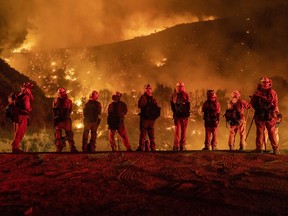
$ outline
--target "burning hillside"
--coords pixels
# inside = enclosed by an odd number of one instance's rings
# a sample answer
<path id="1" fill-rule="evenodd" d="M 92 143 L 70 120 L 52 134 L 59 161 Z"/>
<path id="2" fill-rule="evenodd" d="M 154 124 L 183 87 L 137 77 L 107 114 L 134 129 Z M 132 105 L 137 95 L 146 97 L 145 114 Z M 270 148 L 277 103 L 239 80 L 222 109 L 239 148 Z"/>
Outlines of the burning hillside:
<path id="1" fill-rule="evenodd" d="M 222 115 L 225 110 L 230 92 L 236 89 L 240 91 L 243 98 L 248 100 L 258 84 L 260 77 L 267 76 L 272 77 L 274 87 L 279 94 L 279 102 L 280 110 L 284 113 L 287 108 L 285 92 L 288 86 L 287 80 L 286 53 L 288 23 L 281 20 L 287 20 L 286 7 L 276 7 L 258 11 L 258 13 L 250 13 L 207 21 L 179 25 L 150 35 L 116 43 L 83 48 L 44 49 L 36 48 L 29 50 L 22 49 L 8 54 L 3 48 L 2 56 L 11 66 L 27 76 L 38 84 L 47 97 L 55 97 L 57 89 L 61 86 L 65 87 L 74 104 L 73 111 L 73 123 L 79 145 L 81 141 L 82 121 L 82 107 L 92 90 L 97 90 L 101 93 L 99 100 L 103 106 L 99 148 L 107 143 L 106 110 L 113 92 L 118 91 L 123 92 L 123 100 L 128 103 L 129 110 L 126 122 L 129 129 L 128 134 L 136 147 L 138 140 L 138 130 L 134 131 L 139 120 L 138 115 L 137 101 L 145 83 L 152 84 L 155 97 L 162 108 L 162 114 L 159 120 L 159 129 L 156 134 L 159 149 L 171 150 L 171 142 L 173 134 L 172 128 L 171 111 L 169 105 L 169 96 L 173 92 L 175 83 L 181 80 L 185 81 L 185 86 L 191 97 L 192 111 L 189 127 L 190 134 L 188 138 L 190 149 L 199 149 L 203 144 L 203 124 L 200 109 L 206 96 L 204 92 L 208 89 L 215 89 L 222 108 Z M 221 148 L 226 148 L 227 137 L 224 119 L 221 119 Z M 254 148 L 253 127 L 248 146 Z M 282 139 L 285 147 L 287 144 L 287 136 L 282 133 Z M 281 130 L 286 130 L 285 118 Z M 49 120 L 52 129 L 52 120 L 51 115 Z M 252 121 L 252 111 L 248 119 Z M 29 43 L 29 37 L 25 42 Z"/>

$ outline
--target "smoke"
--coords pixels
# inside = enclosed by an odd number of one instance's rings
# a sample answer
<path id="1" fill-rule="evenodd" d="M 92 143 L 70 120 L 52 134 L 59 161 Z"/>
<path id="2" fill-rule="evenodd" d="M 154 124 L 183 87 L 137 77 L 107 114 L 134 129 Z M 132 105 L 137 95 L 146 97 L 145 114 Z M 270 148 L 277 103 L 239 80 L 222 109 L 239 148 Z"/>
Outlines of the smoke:
<path id="1" fill-rule="evenodd" d="M 271 1 L 256 0 L 249 3 L 249 8 L 246 1 L 242 0 L 235 1 L 219 0 L 211 0 L 207 1 L 195 0 L 188 1 L 184 0 L 161 0 L 157 1 L 149 0 L 89 0 L 85 1 L 79 0 L 52 0 L 48 1 L 42 0 L 1 0 L 0 14 L 1 18 L 0 27 L 1 33 L 0 37 L 1 48 L 47 49 L 79 47 L 83 47 L 120 41 L 143 35 L 146 35 L 180 23 L 187 23 L 219 17 L 233 16 L 247 13 L 256 12 L 265 8 L 274 6 L 286 1 L 277 0 Z"/>

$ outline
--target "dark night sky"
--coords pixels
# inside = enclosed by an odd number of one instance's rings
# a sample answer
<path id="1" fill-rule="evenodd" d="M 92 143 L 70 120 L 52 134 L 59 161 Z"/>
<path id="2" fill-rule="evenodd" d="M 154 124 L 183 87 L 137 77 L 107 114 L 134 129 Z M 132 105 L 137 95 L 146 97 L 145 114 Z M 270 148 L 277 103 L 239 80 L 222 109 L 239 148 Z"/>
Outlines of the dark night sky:
<path id="1" fill-rule="evenodd" d="M 233 0 L 188 0 L 136 0 L 88 0 L 84 1 L 80 0 L 0 0 L 0 48 L 13 48 L 21 46 L 43 48 L 55 48 L 78 47 L 89 46 L 119 41 L 149 34 L 180 23 L 188 23 L 203 20 L 253 13 L 268 8 L 274 7 L 285 3 L 285 0 Z"/>

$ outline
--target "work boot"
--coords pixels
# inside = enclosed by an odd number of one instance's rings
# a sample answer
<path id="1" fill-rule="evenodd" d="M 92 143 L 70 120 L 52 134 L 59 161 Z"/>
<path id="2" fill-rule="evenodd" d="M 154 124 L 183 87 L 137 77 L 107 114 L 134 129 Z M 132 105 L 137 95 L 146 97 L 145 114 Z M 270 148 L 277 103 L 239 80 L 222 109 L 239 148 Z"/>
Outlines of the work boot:
<path id="1" fill-rule="evenodd" d="M 151 151 L 156 151 L 156 146 L 154 142 L 152 145 L 151 143 Z"/>
<path id="2" fill-rule="evenodd" d="M 55 147 L 57 148 L 56 152 L 62 152 L 63 148 L 63 146 L 59 145 Z"/>
<path id="3" fill-rule="evenodd" d="M 210 148 L 205 146 L 202 150 L 210 150 L 208 149 Z"/>
<path id="4" fill-rule="evenodd" d="M 218 150 L 216 146 L 212 146 L 212 151 Z"/>
<path id="5" fill-rule="evenodd" d="M 273 150 L 273 154 L 276 155 L 280 155 L 280 151 L 279 148 L 277 148 Z"/>
<path id="6" fill-rule="evenodd" d="M 83 144 L 82 147 L 82 151 L 84 152 L 88 152 L 88 144 Z"/>
<path id="7" fill-rule="evenodd" d="M 24 153 L 24 151 L 18 148 L 13 148 L 12 151 L 12 153 L 18 154 L 19 153 Z"/>
<path id="8" fill-rule="evenodd" d="M 186 147 L 183 145 L 181 146 L 180 147 L 180 151 L 186 151 Z"/>
<path id="9" fill-rule="evenodd" d="M 67 147 L 66 146 L 66 144 L 65 143 L 57 142 L 56 144 L 56 148 L 57 148 L 56 152 L 62 152 L 63 148 Z"/>
<path id="10" fill-rule="evenodd" d="M 263 153 L 263 150 L 261 149 L 256 148 L 255 150 L 251 151 L 251 153 Z"/>
<path id="11" fill-rule="evenodd" d="M 178 151 L 179 150 L 177 146 L 173 146 L 173 150 L 172 148 L 173 151 Z"/>
<path id="12" fill-rule="evenodd" d="M 73 153 L 78 153 L 79 152 L 75 146 L 73 145 L 74 146 L 70 146 L 70 152 Z"/>
<path id="13" fill-rule="evenodd" d="M 90 144 L 90 152 L 95 152 L 96 148 L 96 147 L 95 143 L 91 143 L 93 144 Z"/>
<path id="14" fill-rule="evenodd" d="M 139 152 L 144 151 L 143 147 L 139 146 L 136 150 L 137 151 L 141 151 Z"/>

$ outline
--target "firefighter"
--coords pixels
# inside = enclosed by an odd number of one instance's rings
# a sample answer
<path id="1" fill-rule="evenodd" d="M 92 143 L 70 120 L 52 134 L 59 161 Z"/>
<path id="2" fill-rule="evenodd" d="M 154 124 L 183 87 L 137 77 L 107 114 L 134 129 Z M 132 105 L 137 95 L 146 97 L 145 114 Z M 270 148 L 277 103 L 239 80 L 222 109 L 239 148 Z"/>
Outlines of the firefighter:
<path id="1" fill-rule="evenodd" d="M 204 141 L 205 147 L 201 150 L 210 150 L 210 145 L 212 146 L 212 150 L 217 150 L 217 140 L 218 128 L 220 113 L 220 104 L 217 100 L 217 98 L 216 93 L 212 90 L 208 90 L 207 93 L 207 99 L 204 103 L 202 107 L 202 111 L 204 114 L 205 137 L 205 143 Z M 211 140 L 211 136 L 212 134 L 212 138 Z"/>
<path id="2" fill-rule="evenodd" d="M 256 149 L 253 151 L 257 153 L 262 153 L 262 149 L 264 145 L 264 132 L 266 127 L 268 134 L 269 139 L 273 148 L 273 152 L 276 156 L 280 154 L 278 141 L 276 135 L 276 127 L 277 115 L 279 114 L 278 99 L 277 93 L 272 88 L 272 80 L 266 77 L 262 77 L 258 86 L 252 97 L 251 102 L 252 106 L 255 111 L 254 116 L 256 127 Z"/>
<path id="3" fill-rule="evenodd" d="M 124 123 L 124 119 L 127 112 L 128 111 L 126 103 L 120 100 L 122 95 L 120 92 L 116 92 L 116 93 L 112 95 L 112 102 L 109 104 L 108 109 L 108 116 L 107 121 L 109 129 L 109 140 L 112 150 L 113 151 L 117 151 L 117 147 L 115 141 L 115 133 L 118 132 L 118 133 L 122 139 L 127 151 L 132 151 L 130 143 L 128 137 L 126 129 Z M 120 150 L 120 148 L 118 145 L 118 150 Z"/>
<path id="4" fill-rule="evenodd" d="M 171 107 L 173 114 L 174 123 L 175 127 L 174 132 L 174 142 L 173 151 L 178 151 L 180 146 L 181 151 L 186 150 L 185 146 L 186 144 L 186 130 L 188 122 L 188 119 L 190 115 L 190 101 L 189 94 L 185 91 L 184 84 L 183 82 L 179 81 L 176 86 L 175 92 L 171 95 L 170 102 Z M 180 133 L 180 129 L 181 131 L 181 136 Z"/>
<path id="5" fill-rule="evenodd" d="M 101 120 L 99 117 L 100 113 L 101 115 L 102 108 L 101 104 L 98 100 L 100 94 L 96 91 L 92 91 L 92 92 L 87 103 L 86 102 L 83 109 L 84 121 L 84 127 L 82 139 L 82 151 L 85 152 L 95 152 L 97 135 L 97 130 Z M 88 142 L 89 132 L 90 134 L 90 140 L 88 144 Z"/>
<path id="6" fill-rule="evenodd" d="M 20 143 L 24 136 L 27 130 L 27 126 L 29 125 L 29 114 L 32 110 L 32 102 L 34 101 L 34 97 L 32 93 L 33 85 L 33 84 L 29 82 L 24 82 L 21 88 L 21 91 L 17 97 L 16 104 L 18 108 L 19 112 L 17 120 L 14 125 L 14 139 L 12 143 L 12 152 L 15 153 L 22 153 L 23 151 L 20 147 Z"/>
<path id="7" fill-rule="evenodd" d="M 146 84 L 144 87 L 144 92 L 140 97 L 138 101 L 138 108 L 140 108 L 140 130 L 139 145 L 137 149 L 137 151 L 156 151 L 155 139 L 154 134 L 154 125 L 156 120 L 160 115 L 160 107 L 158 107 L 157 103 L 152 94 L 152 88 L 150 84 Z M 148 140 L 147 137 L 147 132 L 148 134 Z"/>
<path id="8" fill-rule="evenodd" d="M 13 123 L 15 129 L 15 124 L 18 123 L 19 109 L 16 105 L 17 101 L 17 94 L 15 93 L 11 93 L 8 97 L 8 104 L 5 109 L 5 112 L 6 120 Z M 15 134 L 15 131 L 14 132 Z"/>
<path id="9" fill-rule="evenodd" d="M 54 119 L 55 135 L 55 144 L 57 148 L 57 152 L 61 152 L 66 145 L 64 141 L 68 140 L 70 147 L 70 151 L 73 153 L 79 152 L 78 151 L 75 146 L 74 139 L 74 134 L 72 131 L 72 121 L 70 117 L 70 115 L 72 111 L 72 102 L 68 97 L 66 91 L 62 86 L 58 90 L 58 97 L 54 99 L 52 106 L 53 108 Z M 62 137 L 62 130 L 64 130 L 66 135 L 65 137 Z"/>
<path id="10" fill-rule="evenodd" d="M 244 112 L 246 108 L 247 110 L 251 108 L 251 105 L 246 101 L 240 98 L 240 94 L 238 90 L 236 90 L 231 93 L 231 99 L 228 103 L 228 108 L 225 114 L 226 120 L 230 125 L 229 136 L 228 143 L 230 150 L 234 150 L 235 138 L 236 134 L 239 133 L 240 139 L 240 141 L 239 150 L 242 151 L 246 145 L 245 138 L 246 140 L 246 120 L 244 116 Z"/>

